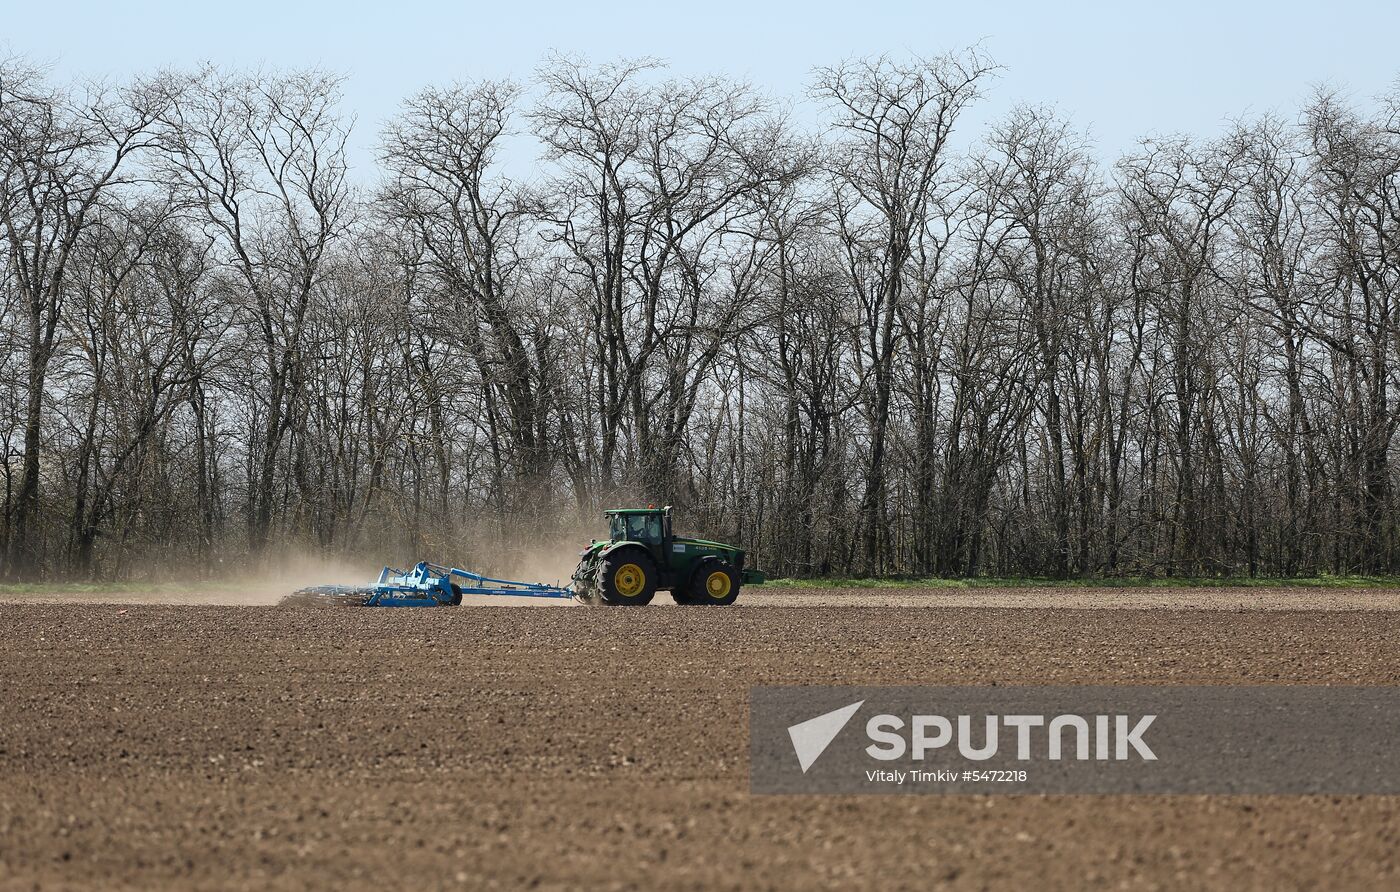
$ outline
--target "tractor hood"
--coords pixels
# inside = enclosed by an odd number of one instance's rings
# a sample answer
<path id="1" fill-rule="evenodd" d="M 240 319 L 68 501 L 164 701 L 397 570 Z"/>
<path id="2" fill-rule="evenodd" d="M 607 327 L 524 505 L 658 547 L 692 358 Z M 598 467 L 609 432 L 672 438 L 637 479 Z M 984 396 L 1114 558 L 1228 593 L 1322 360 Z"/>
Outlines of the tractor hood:
<path id="1" fill-rule="evenodd" d="M 743 550 L 730 544 L 690 537 L 675 536 L 672 540 L 674 550 L 695 553 L 716 553 L 733 555 L 736 560 L 741 560 L 744 554 Z M 639 544 L 624 540 L 593 540 L 578 553 L 580 558 L 586 560 L 611 550 L 615 547 Z"/>
<path id="2" fill-rule="evenodd" d="M 729 552 L 742 553 L 742 549 L 729 544 L 696 538 L 676 536 L 672 541 L 676 543 Z"/>
<path id="3" fill-rule="evenodd" d="M 730 544 L 690 537 L 676 536 L 671 541 L 676 544 L 730 552 L 742 552 L 742 550 Z M 616 541 L 594 539 L 578 553 L 582 557 L 592 554 L 611 545 L 622 544 L 622 540 Z"/>

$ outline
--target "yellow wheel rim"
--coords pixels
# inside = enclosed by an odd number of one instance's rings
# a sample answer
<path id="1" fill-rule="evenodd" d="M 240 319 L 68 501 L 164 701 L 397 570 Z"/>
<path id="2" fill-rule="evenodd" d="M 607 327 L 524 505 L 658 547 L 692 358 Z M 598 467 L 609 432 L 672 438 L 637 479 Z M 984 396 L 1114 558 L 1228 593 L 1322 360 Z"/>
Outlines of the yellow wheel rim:
<path id="1" fill-rule="evenodd" d="M 646 581 L 645 573 L 640 566 L 633 563 L 627 563 L 618 568 L 614 576 L 614 585 L 618 593 L 625 597 L 635 597 L 643 591 Z"/>
<path id="2" fill-rule="evenodd" d="M 707 594 L 714 599 L 722 599 L 728 596 L 731 590 L 731 581 L 729 575 L 722 571 L 714 571 L 707 578 L 705 584 Z"/>

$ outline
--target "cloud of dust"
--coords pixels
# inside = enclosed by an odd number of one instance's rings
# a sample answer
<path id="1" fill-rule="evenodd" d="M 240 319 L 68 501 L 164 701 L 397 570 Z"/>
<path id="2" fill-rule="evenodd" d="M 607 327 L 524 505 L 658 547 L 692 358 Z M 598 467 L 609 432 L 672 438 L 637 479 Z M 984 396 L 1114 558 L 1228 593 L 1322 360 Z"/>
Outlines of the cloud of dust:
<path id="1" fill-rule="evenodd" d="M 292 549 L 264 561 L 265 568 L 224 587 L 233 604 L 274 604 L 287 594 L 308 586 L 331 584 L 359 585 L 372 583 L 386 564 L 405 570 L 422 559 L 471 571 L 495 578 L 568 586 L 580 552 L 592 538 L 606 536 L 606 523 L 602 517 L 582 518 L 560 511 L 537 523 L 522 519 L 479 521 L 424 546 L 421 550 L 368 555 L 362 561 L 324 555 L 305 549 Z M 565 606 L 570 601 L 534 598 L 469 598 L 463 604 L 511 606 Z"/>
<path id="2" fill-rule="evenodd" d="M 497 578 L 562 586 L 568 586 L 579 559 L 579 553 L 592 539 L 606 535 L 606 525 L 602 518 L 586 519 L 562 513 L 551 518 L 547 524 L 537 524 L 526 521 L 511 522 L 474 537 L 471 547 L 461 552 L 472 557 L 463 559 L 456 566 Z M 539 598 L 485 597 L 473 598 L 469 596 L 462 603 L 473 606 L 516 606 L 549 607 L 575 606 L 573 601 Z"/>
<path id="3" fill-rule="evenodd" d="M 311 553 L 298 550 L 290 550 L 265 559 L 260 568 L 249 571 L 242 575 L 218 580 L 218 593 L 227 597 L 221 603 L 236 605 L 269 605 L 278 603 L 285 596 L 297 590 L 311 586 L 332 584 L 367 585 L 377 579 L 382 566 L 372 562 L 352 561 L 340 556 Z"/>
<path id="4" fill-rule="evenodd" d="M 317 585 L 372 585 L 386 564 L 405 569 L 422 560 L 458 567 L 496 578 L 568 586 L 581 549 L 593 538 L 606 536 L 606 523 L 601 516 L 579 517 L 574 511 L 544 514 L 539 522 L 477 518 L 416 549 L 391 545 L 383 549 L 367 548 L 354 556 L 321 553 L 303 543 L 283 543 L 255 560 L 240 556 L 216 557 L 199 577 L 190 578 L 188 561 L 163 565 L 155 560 L 147 561 L 144 581 L 115 585 L 111 590 L 54 593 L 53 599 L 72 602 L 142 604 L 244 606 L 274 605 L 296 590 Z M 482 598 L 469 599 L 472 604 L 559 606 L 570 602 L 535 598 Z"/>
<path id="5" fill-rule="evenodd" d="M 208 605 L 213 606 L 251 606 L 274 605 L 296 590 L 310 586 L 328 584 L 364 585 L 373 582 L 378 576 L 380 565 L 285 548 L 256 561 L 240 560 L 214 560 L 212 575 L 202 579 L 182 579 L 177 572 L 167 573 L 152 582 L 149 591 L 138 585 L 109 593 L 98 591 L 83 600 L 140 604 Z"/>

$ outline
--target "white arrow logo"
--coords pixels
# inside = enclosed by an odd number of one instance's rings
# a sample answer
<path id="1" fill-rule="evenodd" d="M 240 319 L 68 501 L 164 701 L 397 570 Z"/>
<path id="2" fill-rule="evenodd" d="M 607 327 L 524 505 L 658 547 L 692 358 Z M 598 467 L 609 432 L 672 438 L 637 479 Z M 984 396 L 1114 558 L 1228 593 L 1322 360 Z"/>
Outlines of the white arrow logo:
<path id="1" fill-rule="evenodd" d="M 864 703 L 863 700 L 788 727 L 788 732 L 804 775 Z"/>

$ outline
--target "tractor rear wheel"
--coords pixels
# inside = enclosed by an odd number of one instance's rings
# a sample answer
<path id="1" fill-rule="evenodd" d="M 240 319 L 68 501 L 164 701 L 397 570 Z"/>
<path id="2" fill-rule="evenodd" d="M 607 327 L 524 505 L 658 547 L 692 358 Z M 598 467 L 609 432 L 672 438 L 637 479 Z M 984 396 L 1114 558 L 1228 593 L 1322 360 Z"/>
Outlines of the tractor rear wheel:
<path id="1" fill-rule="evenodd" d="M 700 560 L 692 573 L 687 595 L 687 603 L 708 606 L 725 606 L 733 604 L 739 595 L 740 585 L 739 575 L 733 566 L 720 558 L 712 557 Z"/>
<path id="2" fill-rule="evenodd" d="M 633 547 L 619 550 L 604 557 L 600 565 L 598 585 L 604 603 L 616 606 L 643 606 L 649 604 L 655 595 L 658 577 L 654 562 L 645 552 L 638 548 Z"/>

